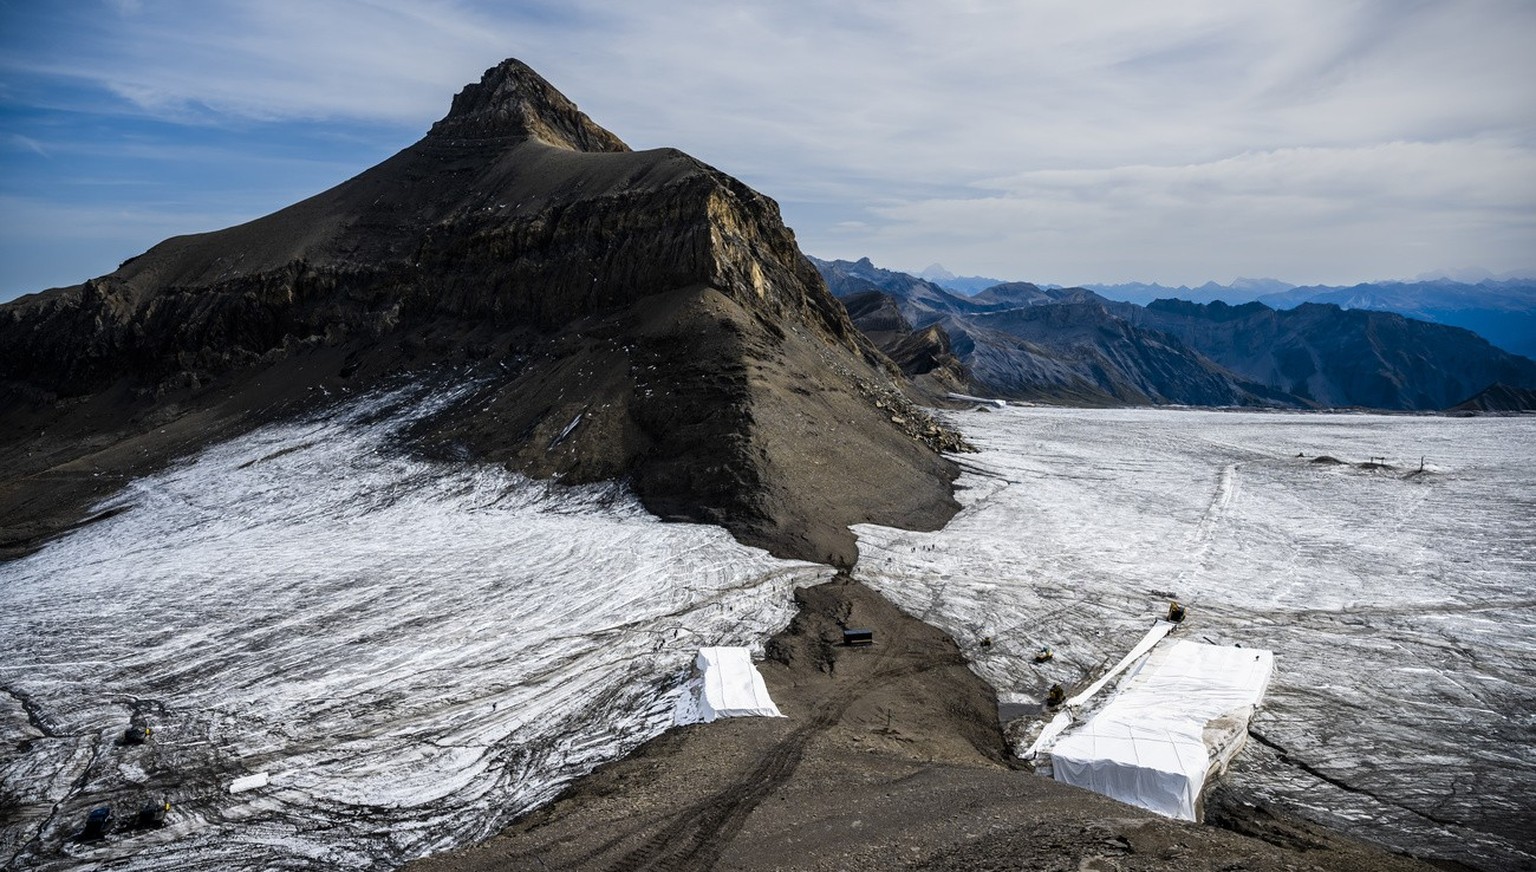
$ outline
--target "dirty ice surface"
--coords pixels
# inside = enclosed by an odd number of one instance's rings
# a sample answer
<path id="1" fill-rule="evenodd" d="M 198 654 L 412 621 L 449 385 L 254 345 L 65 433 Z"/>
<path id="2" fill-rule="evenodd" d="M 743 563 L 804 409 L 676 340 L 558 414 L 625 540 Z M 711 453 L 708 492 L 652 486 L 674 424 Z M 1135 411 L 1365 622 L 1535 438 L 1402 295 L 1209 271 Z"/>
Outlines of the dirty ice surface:
<path id="1" fill-rule="evenodd" d="M 822 567 L 774 559 L 713 527 L 660 523 L 619 486 L 570 488 L 534 483 L 494 467 L 416 461 L 391 447 L 404 424 L 441 402 L 402 392 L 348 405 L 325 417 L 262 429 L 134 485 L 113 502 L 133 507 L 0 570 L 0 867 L 47 869 L 377 869 L 489 834 L 596 763 L 614 758 L 670 725 L 676 692 L 701 645 L 759 645 L 792 616 L 791 588 L 831 575 Z M 95 844 L 73 840 L 91 807 L 111 802 L 120 821 L 161 796 L 174 804 L 164 830 L 114 834 Z M 117 742 L 130 722 L 154 727 L 152 740 L 138 748 Z M 260 772 L 271 776 L 265 787 L 231 794 L 234 781 Z"/>
<path id="2" fill-rule="evenodd" d="M 1226 782 L 1250 799 L 1269 801 L 1381 844 L 1497 869 L 1536 864 L 1536 419 L 1256 413 L 1180 410 L 1011 409 L 954 416 L 981 454 L 962 456 L 962 512 L 942 531 L 928 534 L 861 526 L 859 575 L 907 610 L 950 631 L 1007 701 L 1038 702 L 1053 681 L 1071 690 L 1128 650 L 1176 596 L 1191 608 L 1180 637 L 1275 651 L 1274 681 Z M 1054 647 L 1055 660 L 1035 666 L 1031 655 L 1042 645 Z M 1375 456 L 1391 468 L 1361 468 Z M 1347 463 L 1313 462 L 1322 453 Z"/>

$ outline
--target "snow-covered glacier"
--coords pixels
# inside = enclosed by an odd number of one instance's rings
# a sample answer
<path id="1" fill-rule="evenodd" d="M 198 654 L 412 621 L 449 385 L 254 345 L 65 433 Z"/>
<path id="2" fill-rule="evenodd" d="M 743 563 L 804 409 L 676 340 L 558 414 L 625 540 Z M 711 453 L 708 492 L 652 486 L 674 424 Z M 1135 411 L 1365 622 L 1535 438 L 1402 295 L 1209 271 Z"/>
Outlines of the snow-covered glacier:
<path id="1" fill-rule="evenodd" d="M 46 869 L 389 869 L 406 859 L 487 835 L 597 763 L 617 757 L 670 725 L 675 692 L 701 645 L 759 645 L 792 615 L 792 588 L 831 577 L 826 567 L 775 559 L 711 526 L 661 523 L 621 485 L 570 487 L 534 482 L 492 466 L 416 460 L 393 447 L 402 428 L 454 398 L 451 394 L 407 389 L 341 405 L 325 414 L 252 432 L 133 485 L 105 506 L 126 509 L 0 569 L 0 867 Z M 163 797 L 173 802 L 165 829 L 115 833 L 101 843 L 75 840 L 89 809 L 111 802 L 120 819 Z M 118 741 L 130 723 L 153 727 L 150 743 L 130 747 Z M 268 786 L 232 795 L 230 782 L 253 773 L 268 773 Z"/>
<path id="2" fill-rule="evenodd" d="M 1536 866 L 1536 426 L 1536 419 L 1268 413 L 1196 410 L 1014 408 L 953 416 L 981 453 L 963 456 L 962 511 L 945 529 L 931 534 L 861 526 L 859 576 L 910 612 L 951 632 L 1007 701 L 1038 702 L 1053 681 L 1071 687 L 1122 656 L 1175 596 L 1190 607 L 1183 637 L 1273 650 L 1277 659 L 1268 697 L 1253 723 L 1251 740 L 1227 779 L 1241 792 L 1392 846 L 1491 868 Z M 1036 666 L 1031 656 L 1041 644 L 1054 647 L 1055 660 Z"/>
<path id="3" fill-rule="evenodd" d="M 596 763 L 618 756 L 664 728 L 698 647 L 759 644 L 791 617 L 793 588 L 830 577 L 829 568 L 774 559 L 712 527 L 658 522 L 620 485 L 572 487 L 530 481 L 496 467 L 415 459 L 396 445 L 410 423 L 456 398 L 450 393 L 408 389 L 342 404 L 322 415 L 257 430 L 136 483 L 102 508 L 129 507 L 0 570 L 0 866 L 45 869 L 378 869 L 489 834 Z M 1052 682 L 1073 685 L 1121 656 L 1174 596 L 1191 606 L 1184 637 L 1275 651 L 1275 680 L 1228 781 L 1241 791 L 1393 846 L 1499 869 L 1536 862 L 1536 472 L 1536 419 L 1013 408 L 953 416 L 981 452 L 962 456 L 961 513 L 938 533 L 861 526 L 859 575 L 909 611 L 950 631 L 1007 701 L 1037 701 Z M 167 828 L 74 840 L 89 809 L 110 801 L 121 815 L 164 796 L 174 804 Z M 155 728 L 149 744 L 125 747 L 117 740 L 131 723 Z M 231 795 L 229 784 L 255 772 L 269 775 L 267 786 Z M 1031 662 L 1040 644 L 1055 648 L 1052 663 Z"/>

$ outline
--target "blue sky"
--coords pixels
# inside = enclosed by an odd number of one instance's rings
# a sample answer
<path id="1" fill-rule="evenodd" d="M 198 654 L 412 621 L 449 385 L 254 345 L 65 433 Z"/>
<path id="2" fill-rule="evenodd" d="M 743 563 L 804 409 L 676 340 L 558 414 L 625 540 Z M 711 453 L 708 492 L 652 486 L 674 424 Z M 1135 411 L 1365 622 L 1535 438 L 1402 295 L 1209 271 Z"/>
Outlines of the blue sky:
<path id="1" fill-rule="evenodd" d="M 937 260 L 957 272 L 1066 284 L 1139 280 L 1176 284 L 1268 275 L 1300 283 L 1345 283 L 1475 266 L 1498 273 L 1536 270 L 1536 4 L 1521 0 L 1295 0 L 1285 3 L 1179 0 L 1090 4 L 1052 0 L 935 3 L 892 0 L 631 3 L 349 0 L 0 2 L 0 298 L 104 274 L 166 236 L 215 229 L 260 216 L 344 180 L 419 138 L 462 86 L 505 57 L 520 57 L 633 147 L 679 146 L 777 199 L 806 252 L 825 257 L 871 256 L 878 264 L 915 271 Z"/>

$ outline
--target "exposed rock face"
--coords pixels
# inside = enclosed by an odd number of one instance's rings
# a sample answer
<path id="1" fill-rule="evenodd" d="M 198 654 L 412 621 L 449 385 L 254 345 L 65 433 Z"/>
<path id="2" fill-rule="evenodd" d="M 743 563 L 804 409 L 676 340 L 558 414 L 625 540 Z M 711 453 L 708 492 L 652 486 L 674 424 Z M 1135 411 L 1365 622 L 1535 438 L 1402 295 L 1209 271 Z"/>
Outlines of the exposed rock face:
<path id="1" fill-rule="evenodd" d="M 487 74 L 480 83 L 469 84 L 454 98 L 449 114 L 433 126 L 430 134 L 441 138 L 464 139 L 534 139 L 550 145 L 580 152 L 625 152 L 631 150 L 613 134 L 595 124 L 570 101 L 530 68 L 515 59 L 509 59 Z"/>
<path id="2" fill-rule="evenodd" d="M 932 527 L 956 508 L 947 491 L 955 471 L 934 449 L 955 439 L 912 408 L 893 381 L 894 368 L 858 333 L 795 244 L 773 201 L 675 149 L 633 152 L 523 64 L 507 60 L 456 96 L 452 110 L 421 141 L 341 185 L 261 219 L 221 231 L 169 239 L 100 279 L 19 299 L 0 308 L 0 367 L 9 401 L 26 406 L 0 436 L 0 456 L 15 473 L 0 488 L 0 520 L 17 539 L 22 506 L 37 504 L 38 475 L 75 463 L 95 449 L 138 439 L 134 464 L 102 457 L 109 480 L 255 419 L 252 409 L 289 408 L 312 391 L 360 390 L 449 364 L 484 384 L 479 396 L 417 433 L 422 445 L 452 456 L 496 460 L 535 474 L 585 480 L 629 475 L 645 503 L 660 514 L 724 523 L 745 540 L 788 555 L 848 563 L 854 552 L 846 524 L 867 520 Z M 195 412 L 203 422 L 174 446 L 144 435 Z"/>
<path id="3" fill-rule="evenodd" d="M 868 337 L 905 373 L 919 384 L 935 392 L 959 391 L 969 386 L 972 377 L 967 369 L 953 353 L 949 335 L 937 323 L 916 331 L 902 314 L 897 299 L 879 291 L 864 291 L 842 299 L 856 327 Z"/>
<path id="4" fill-rule="evenodd" d="M 750 301 L 768 317 L 803 316 L 824 336 L 853 350 L 855 336 L 833 303 L 809 291 L 820 283 L 804 264 L 772 201 L 680 152 L 668 149 L 636 153 L 596 126 L 525 66 L 508 61 L 455 98 L 454 110 L 420 142 L 346 183 L 270 216 L 225 231 L 169 239 L 110 275 L 72 289 L 24 298 L 6 308 L 7 323 L 29 322 L 29 348 L 6 345 L 4 362 L 11 371 L 60 393 L 76 393 L 116 377 L 123 362 L 170 371 L 213 370 L 277 348 L 284 339 L 334 338 L 339 334 L 375 336 L 433 315 L 485 320 L 498 326 L 548 328 L 661 291 L 693 284 L 708 285 Z"/>

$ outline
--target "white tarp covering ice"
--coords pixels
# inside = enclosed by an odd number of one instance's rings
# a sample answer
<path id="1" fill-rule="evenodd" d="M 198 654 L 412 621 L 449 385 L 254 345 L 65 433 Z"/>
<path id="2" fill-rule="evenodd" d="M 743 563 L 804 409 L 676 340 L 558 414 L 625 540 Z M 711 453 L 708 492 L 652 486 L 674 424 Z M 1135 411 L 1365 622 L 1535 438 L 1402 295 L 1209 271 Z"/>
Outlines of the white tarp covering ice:
<path id="1" fill-rule="evenodd" d="M 690 682 L 680 699 L 676 719 L 677 723 L 709 723 L 723 717 L 782 717 L 751 657 L 751 649 L 744 647 L 707 647 L 700 650 L 695 661 L 697 677 Z"/>
<path id="2" fill-rule="evenodd" d="M 1245 727 L 1248 714 L 1262 699 L 1273 669 L 1273 655 L 1270 651 L 1203 644 L 1181 640 L 1156 650 L 1126 686 L 1085 724 L 1061 737 L 1050 751 L 1055 778 L 1170 817 L 1196 821 L 1200 794 L 1213 759 L 1229 749 L 1207 745 L 1206 729 L 1209 722 L 1236 715 Z M 1221 741 L 1241 740 L 1240 731 L 1234 740 L 1228 732 L 1221 735 Z"/>
<path id="3" fill-rule="evenodd" d="M 235 779 L 229 786 L 228 790 L 231 794 L 243 792 L 267 786 L 270 779 L 268 773 L 257 773 Z"/>
<path id="4" fill-rule="evenodd" d="M 1176 625 L 1167 621 L 1157 621 L 1138 644 L 1122 658 L 1118 664 L 1101 676 L 1087 688 L 1067 699 L 1062 710 L 1046 725 L 1034 743 L 1022 756 L 1026 759 L 1033 759 L 1041 751 L 1049 748 L 1060 733 L 1070 726 L 1074 713 L 1125 670 L 1147 655 Z"/>

